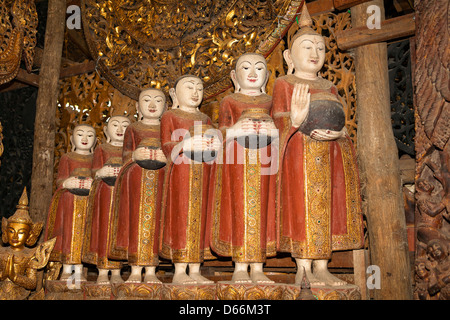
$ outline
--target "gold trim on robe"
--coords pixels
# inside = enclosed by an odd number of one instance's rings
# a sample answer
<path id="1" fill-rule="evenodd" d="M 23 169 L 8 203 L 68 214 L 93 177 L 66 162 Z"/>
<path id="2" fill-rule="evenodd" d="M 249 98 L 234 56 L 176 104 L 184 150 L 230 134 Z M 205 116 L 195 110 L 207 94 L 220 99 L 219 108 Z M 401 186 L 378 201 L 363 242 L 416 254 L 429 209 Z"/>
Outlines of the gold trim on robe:
<path id="1" fill-rule="evenodd" d="M 158 265 L 158 256 L 153 253 L 154 243 L 156 205 L 156 201 L 158 189 L 159 171 L 153 170 L 147 170 L 143 169 L 141 184 L 141 202 L 139 210 L 139 219 L 138 242 L 137 256 L 133 254 L 129 253 L 129 260 L 136 265 L 146 265 L 151 260 L 153 265 Z"/>
<path id="2" fill-rule="evenodd" d="M 332 190 L 330 154 L 330 146 L 328 142 L 318 141 L 303 135 L 304 147 L 304 159 L 303 164 L 305 195 L 304 193 L 305 213 L 305 227 L 306 237 L 305 241 L 296 241 L 286 237 L 282 237 L 280 243 L 280 251 L 291 252 L 293 257 L 297 258 L 318 259 L 330 259 L 332 251 L 342 250 L 357 249 L 362 246 L 363 232 L 360 221 L 361 217 L 359 179 L 352 156 L 353 152 L 349 138 L 341 138 L 336 141 L 341 149 L 345 179 L 346 199 L 346 234 L 332 234 L 331 227 L 332 211 Z"/>
<path id="3" fill-rule="evenodd" d="M 321 78 L 314 80 L 305 80 L 292 75 L 277 78 L 274 86 L 272 115 L 279 131 L 280 143 L 280 169 L 277 180 L 277 196 L 278 250 L 282 252 L 290 252 L 294 258 L 317 259 L 330 259 L 332 251 L 359 249 L 364 245 L 364 233 L 361 209 L 360 189 L 357 162 L 351 140 L 348 136 L 332 141 L 316 141 L 298 131 L 298 128 L 293 127 L 290 118 L 290 107 L 294 85 L 298 83 L 308 84 L 312 101 L 316 99 L 339 99 L 337 88 L 328 80 Z"/>
<path id="4" fill-rule="evenodd" d="M 82 249 L 83 243 L 86 212 L 88 197 L 84 196 L 80 196 L 74 195 L 74 206 L 72 222 L 71 247 L 70 254 L 63 254 L 62 263 L 67 264 L 80 264 L 81 262 Z"/>

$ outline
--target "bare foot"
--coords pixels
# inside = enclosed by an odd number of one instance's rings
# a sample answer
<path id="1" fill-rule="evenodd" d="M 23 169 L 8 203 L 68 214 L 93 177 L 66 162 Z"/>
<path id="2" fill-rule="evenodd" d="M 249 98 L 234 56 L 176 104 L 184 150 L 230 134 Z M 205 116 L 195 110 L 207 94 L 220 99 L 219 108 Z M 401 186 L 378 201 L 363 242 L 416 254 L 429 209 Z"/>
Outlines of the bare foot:
<path id="1" fill-rule="evenodd" d="M 175 273 L 175 274 L 172 281 L 173 284 L 195 284 L 198 282 L 192 278 L 185 273 L 178 273 L 180 274 Z"/>
<path id="2" fill-rule="evenodd" d="M 270 279 L 262 272 L 255 272 L 251 271 L 251 278 L 253 283 L 266 284 L 274 283 L 274 281 Z"/>
<path id="3" fill-rule="evenodd" d="M 252 281 L 247 271 L 239 270 L 235 270 L 232 277 L 231 281 L 235 283 L 251 283 Z"/>
<path id="4" fill-rule="evenodd" d="M 133 274 L 133 272 L 125 282 L 126 283 L 140 283 L 142 278 L 141 275 L 142 274 Z"/>
<path id="5" fill-rule="evenodd" d="M 155 274 L 146 274 L 144 278 L 144 283 L 157 284 L 163 283 L 158 279 Z"/>
<path id="6" fill-rule="evenodd" d="M 204 277 L 199 273 L 191 273 L 190 271 L 189 276 L 193 279 L 199 284 L 207 284 L 214 283 L 214 281 L 210 280 L 205 277 Z"/>
<path id="7" fill-rule="evenodd" d="M 97 282 L 96 283 L 100 285 L 105 285 L 110 284 L 109 277 L 108 278 L 108 273 L 104 274 L 100 273 L 97 279 Z"/>
<path id="8" fill-rule="evenodd" d="M 324 285 L 333 286 L 342 286 L 347 284 L 348 283 L 336 277 L 329 272 L 327 267 L 328 263 L 328 260 L 324 260 L 320 259 L 322 260 L 315 260 L 313 265 L 314 275 L 319 279 L 324 282 Z"/>
<path id="9" fill-rule="evenodd" d="M 250 272 L 250 276 L 252 280 L 253 283 L 265 284 L 274 283 L 274 281 L 273 281 L 266 276 L 264 275 L 263 268 L 263 263 L 251 263 L 250 266 L 251 270 Z"/>
<path id="10" fill-rule="evenodd" d="M 209 284 L 214 282 L 202 276 L 201 273 L 200 268 L 201 264 L 199 263 L 190 263 L 189 266 L 189 276 L 193 279 L 199 284 Z"/>
<path id="11" fill-rule="evenodd" d="M 121 276 L 120 274 L 112 274 L 110 279 L 110 283 L 113 284 L 119 284 L 124 282 L 124 281 Z"/>
<path id="12" fill-rule="evenodd" d="M 348 283 L 344 281 L 331 274 L 328 270 L 317 270 L 319 271 L 315 271 L 314 273 L 318 279 L 319 279 L 325 283 L 324 285 L 333 286 L 343 286 L 347 284 Z"/>
<path id="13" fill-rule="evenodd" d="M 310 270 L 306 270 L 306 276 L 311 285 L 318 286 L 324 286 L 325 284 L 324 282 L 319 279 L 315 276 L 313 274 Z M 300 285 L 303 278 L 303 274 L 304 270 L 303 268 L 299 268 L 295 277 L 295 284 Z"/>

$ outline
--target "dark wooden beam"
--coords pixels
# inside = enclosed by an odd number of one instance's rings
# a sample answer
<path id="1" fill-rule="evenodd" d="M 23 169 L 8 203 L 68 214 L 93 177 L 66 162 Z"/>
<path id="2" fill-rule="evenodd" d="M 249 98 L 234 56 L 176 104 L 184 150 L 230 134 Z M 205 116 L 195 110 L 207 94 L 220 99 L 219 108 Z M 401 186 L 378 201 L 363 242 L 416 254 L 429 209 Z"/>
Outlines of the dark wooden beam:
<path id="1" fill-rule="evenodd" d="M 317 0 L 306 4 L 309 12 L 311 16 L 314 16 L 329 12 L 331 12 L 335 10 L 333 2 L 333 0 Z"/>
<path id="2" fill-rule="evenodd" d="M 3 92 L 13 90 L 31 85 L 39 88 L 39 74 L 29 73 L 23 69 L 19 69 L 19 72 L 14 80 L 14 84 L 8 85 L 4 85 L 0 87 L 0 92 Z M 61 69 L 59 78 L 62 79 L 85 73 L 91 72 L 95 70 L 95 63 L 93 60 L 81 63 L 76 63 L 70 66 Z"/>
<path id="3" fill-rule="evenodd" d="M 397 11 L 397 12 L 401 13 L 402 12 L 407 12 L 413 10 L 414 10 L 414 8 L 413 3 L 407 0 L 394 0 L 393 3 L 393 5 Z"/>
<path id="4" fill-rule="evenodd" d="M 14 79 L 14 80 L 11 81 L 7 83 L 0 85 L 0 92 L 5 92 L 14 90 L 26 87 L 30 86 L 29 85 L 21 82 Z"/>
<path id="5" fill-rule="evenodd" d="M 42 64 L 42 60 L 43 50 L 42 48 L 36 47 L 34 56 L 33 65 L 38 68 L 40 68 Z M 76 64 L 77 62 L 71 60 L 63 57 L 61 57 L 61 65 L 63 66 Z"/>
<path id="6" fill-rule="evenodd" d="M 370 1 L 371 0 L 333 0 L 334 6 L 337 10 L 342 10 L 347 9 L 353 6 L 355 6 L 362 3 Z"/>
<path id="7" fill-rule="evenodd" d="M 86 59 L 92 59 L 92 57 L 87 44 L 83 31 L 81 30 L 71 29 L 73 30 L 68 29 L 66 33 L 68 38 L 72 44 L 78 48 L 79 49 Z"/>
<path id="8" fill-rule="evenodd" d="M 15 79 L 16 80 L 26 84 L 31 85 L 37 87 L 39 86 L 39 75 L 33 73 L 29 73 L 25 70 L 23 69 L 19 69 L 19 71 Z"/>
<path id="9" fill-rule="evenodd" d="M 82 62 L 84 63 L 79 63 L 63 68 L 60 73 L 60 79 L 66 78 L 69 77 L 94 71 L 95 69 L 96 64 L 95 62 L 91 60 L 92 61 Z"/>
<path id="10" fill-rule="evenodd" d="M 346 50 L 365 45 L 387 41 L 403 37 L 412 36 L 415 34 L 415 28 L 414 13 L 402 16 L 383 21 L 380 23 L 381 29 L 370 29 L 365 25 L 353 28 L 348 30 L 336 32 L 336 38 L 338 46 L 341 50 Z"/>

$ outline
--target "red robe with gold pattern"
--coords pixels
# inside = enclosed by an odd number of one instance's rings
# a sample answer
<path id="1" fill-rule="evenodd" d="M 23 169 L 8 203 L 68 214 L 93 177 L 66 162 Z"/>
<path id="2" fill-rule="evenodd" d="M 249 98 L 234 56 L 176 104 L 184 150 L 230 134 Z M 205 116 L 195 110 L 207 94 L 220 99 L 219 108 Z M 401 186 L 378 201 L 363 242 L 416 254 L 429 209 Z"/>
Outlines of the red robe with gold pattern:
<path id="1" fill-rule="evenodd" d="M 58 261 L 64 264 L 81 264 L 82 250 L 84 231 L 86 211 L 88 196 L 82 196 L 73 194 L 69 190 L 62 187 L 63 182 L 70 177 L 92 177 L 91 171 L 93 155 L 81 155 L 75 152 L 70 152 L 61 156 L 58 167 L 57 182 L 57 189 L 52 198 L 51 205 L 49 209 L 44 237 L 45 241 L 54 237 L 57 238 L 54 248 L 50 256 L 50 261 Z"/>
<path id="2" fill-rule="evenodd" d="M 207 207 L 210 190 L 210 180 L 211 164 L 204 162 L 191 162 L 182 151 L 172 159 L 172 150 L 183 138 L 185 133 L 195 124 L 212 124 L 210 118 L 201 112 L 191 113 L 185 112 L 179 109 L 165 111 L 161 120 L 161 139 L 163 151 L 169 162 L 164 190 L 165 196 L 161 228 L 162 232 L 160 251 L 161 256 L 171 260 L 175 263 L 200 263 L 206 258 L 211 258 L 209 242 L 209 219 L 207 219 Z"/>
<path id="3" fill-rule="evenodd" d="M 223 256 L 231 256 L 233 261 L 249 263 L 265 261 L 267 256 L 274 256 L 276 252 L 275 193 L 276 171 L 270 170 L 273 163 L 271 159 L 273 153 L 276 158 L 278 149 L 272 150 L 275 144 L 259 149 L 248 149 L 243 147 L 234 139 L 226 139 L 227 130 L 239 120 L 243 111 L 253 108 L 262 108 L 270 111 L 272 104 L 272 98 L 265 94 L 255 97 L 248 96 L 238 93 L 234 93 L 224 98 L 221 102 L 219 113 L 219 128 L 222 132 L 224 140 L 223 164 L 214 164 L 215 186 L 215 199 L 213 205 L 213 223 L 211 244 L 213 251 Z"/>
<path id="4" fill-rule="evenodd" d="M 160 229 L 160 219 L 163 191 L 164 176 L 166 171 L 165 167 L 158 170 L 150 170 L 140 167 L 132 158 L 132 153 L 139 145 L 142 140 L 148 138 L 155 138 L 160 139 L 160 125 L 146 125 L 138 121 L 129 126 L 125 132 L 123 150 L 123 166 L 116 181 L 114 195 L 114 210 L 112 221 L 112 230 L 108 257 L 112 259 L 127 260 L 130 265 L 150 266 L 157 266 L 159 262 L 158 252 Z"/>
<path id="5" fill-rule="evenodd" d="M 112 207 L 114 186 L 110 186 L 100 178 L 96 178 L 92 185 L 89 197 L 86 218 L 85 234 L 83 248 L 83 256 L 82 261 L 86 263 L 94 264 L 100 269 L 115 269 L 121 266 L 120 262 L 108 259 L 108 247 L 111 230 L 110 225 L 112 213 Z M 99 145 L 95 148 L 92 168 L 94 176 L 96 171 L 100 169 L 106 164 L 114 159 L 118 159 L 118 162 L 122 163 L 122 147 L 107 143 Z"/>
<path id="6" fill-rule="evenodd" d="M 280 167 L 277 191 L 277 205 L 280 219 L 279 238 L 279 250 L 291 253 L 294 258 L 317 259 L 329 259 L 333 250 L 340 250 L 357 249 L 362 247 L 364 238 L 360 200 L 360 191 L 358 171 L 355 153 L 351 140 L 348 136 L 332 141 L 317 141 L 299 131 L 298 128 L 292 127 L 289 115 L 292 95 L 295 83 L 303 82 L 309 84 L 311 96 L 323 93 L 331 93 L 337 96 L 337 89 L 330 81 L 323 79 L 312 81 L 303 80 L 293 75 L 288 75 L 277 79 L 274 86 L 272 114 L 280 134 Z"/>

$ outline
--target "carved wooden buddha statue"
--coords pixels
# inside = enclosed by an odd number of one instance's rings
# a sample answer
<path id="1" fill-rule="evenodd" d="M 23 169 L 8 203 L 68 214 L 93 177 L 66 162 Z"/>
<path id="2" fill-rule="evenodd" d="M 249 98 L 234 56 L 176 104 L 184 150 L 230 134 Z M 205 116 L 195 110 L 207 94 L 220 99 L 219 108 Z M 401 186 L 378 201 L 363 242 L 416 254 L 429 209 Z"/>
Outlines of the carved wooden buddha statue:
<path id="1" fill-rule="evenodd" d="M 57 237 L 55 247 L 50 257 L 50 261 L 59 262 L 63 264 L 63 269 L 60 280 L 76 279 L 74 281 L 87 281 L 82 273 L 82 269 L 83 265 L 81 260 L 88 195 L 93 181 L 92 174 L 92 170 L 93 150 L 97 139 L 95 130 L 92 126 L 85 124 L 79 124 L 73 129 L 73 133 L 70 139 L 72 143 L 72 152 L 65 153 L 61 158 L 58 166 L 57 183 L 57 189 L 53 196 L 48 215 L 46 228 L 44 238 L 48 239 L 53 237 Z"/>
<path id="2" fill-rule="evenodd" d="M 173 102 L 172 109 L 164 113 L 161 122 L 162 149 L 169 160 L 167 172 L 168 176 L 165 191 L 165 203 L 162 219 L 162 246 L 160 252 L 161 256 L 171 260 L 175 266 L 175 272 L 172 283 L 181 284 L 209 283 L 213 282 L 200 275 L 200 264 L 210 256 L 209 232 L 207 232 L 207 207 L 210 190 L 210 176 L 211 164 L 207 162 L 192 160 L 187 156 L 194 152 L 215 151 L 220 150 L 220 141 L 205 136 L 200 126 L 212 125 L 211 119 L 198 110 L 203 98 L 203 82 L 196 76 L 187 75 L 178 79 L 174 86 L 170 91 Z M 192 132 L 199 131 L 199 134 L 190 135 L 189 130 Z M 193 126 L 197 126 L 198 130 L 192 131 Z"/>
<path id="3" fill-rule="evenodd" d="M 277 152 L 273 152 L 270 137 L 277 137 L 277 131 L 269 114 L 272 106 L 272 98 L 264 92 L 269 73 L 265 58 L 257 53 L 248 53 L 241 56 L 236 62 L 235 70 L 230 73 L 235 86 L 235 92 L 222 99 L 219 110 L 219 127 L 224 137 L 224 148 L 223 165 L 214 165 L 216 181 L 215 186 L 215 203 L 213 209 L 212 248 L 219 255 L 231 257 L 235 264 L 232 283 L 273 283 L 263 272 L 263 264 L 268 256 L 274 256 L 276 252 L 275 205 L 269 198 L 275 194 L 275 171 L 270 174 L 271 160 L 272 153 L 277 157 Z M 250 265 L 250 275 L 247 271 Z"/>
<path id="4" fill-rule="evenodd" d="M 291 74 L 277 78 L 274 86 L 272 114 L 280 134 L 280 160 L 279 183 L 277 192 L 278 214 L 280 218 L 280 251 L 291 253 L 297 264 L 296 282 L 300 284 L 304 269 L 312 285 L 329 285 L 336 286 L 346 284 L 331 274 L 327 267 L 332 251 L 358 249 L 363 246 L 363 232 L 358 171 L 354 149 L 351 141 L 342 125 L 343 112 L 334 113 L 333 108 L 340 108 L 337 88 L 329 81 L 320 77 L 319 72 L 323 66 L 325 58 L 325 42 L 322 36 L 311 28 L 312 21 L 304 4 L 299 30 L 292 39 L 289 48 L 283 53 Z M 319 101 L 322 112 L 313 111 L 313 101 Z M 307 122 L 310 129 L 305 130 Z"/>
<path id="5" fill-rule="evenodd" d="M 128 261 L 131 266 L 131 273 L 126 282 L 131 283 L 161 283 L 156 274 L 156 268 L 160 262 L 158 256 L 160 233 L 160 215 L 163 198 L 163 187 L 166 169 L 165 165 L 167 161 L 161 148 L 160 137 L 160 119 L 167 106 L 165 95 L 161 90 L 153 88 L 146 88 L 141 91 L 136 107 L 138 120 L 130 125 L 126 130 L 123 145 L 123 165 L 116 182 L 114 194 L 114 206 L 112 218 L 112 229 L 108 257 L 112 259 Z M 142 271 L 145 267 L 145 275 L 142 279 Z"/>
<path id="6" fill-rule="evenodd" d="M 114 185 L 122 165 L 122 150 L 125 130 L 131 123 L 129 119 L 124 116 L 117 115 L 111 117 L 108 121 L 103 130 L 106 137 L 106 142 L 99 145 L 95 149 L 93 158 L 92 169 L 95 178 L 90 191 L 86 217 L 86 223 L 83 247 L 83 254 L 82 261 L 97 266 L 99 273 L 97 280 L 97 284 L 121 283 L 122 279 L 120 274 L 121 262 L 108 259 L 108 245 L 110 233 L 110 218 L 113 205 L 112 199 L 114 190 Z M 111 270 L 111 281 L 109 280 L 108 274 Z"/>

